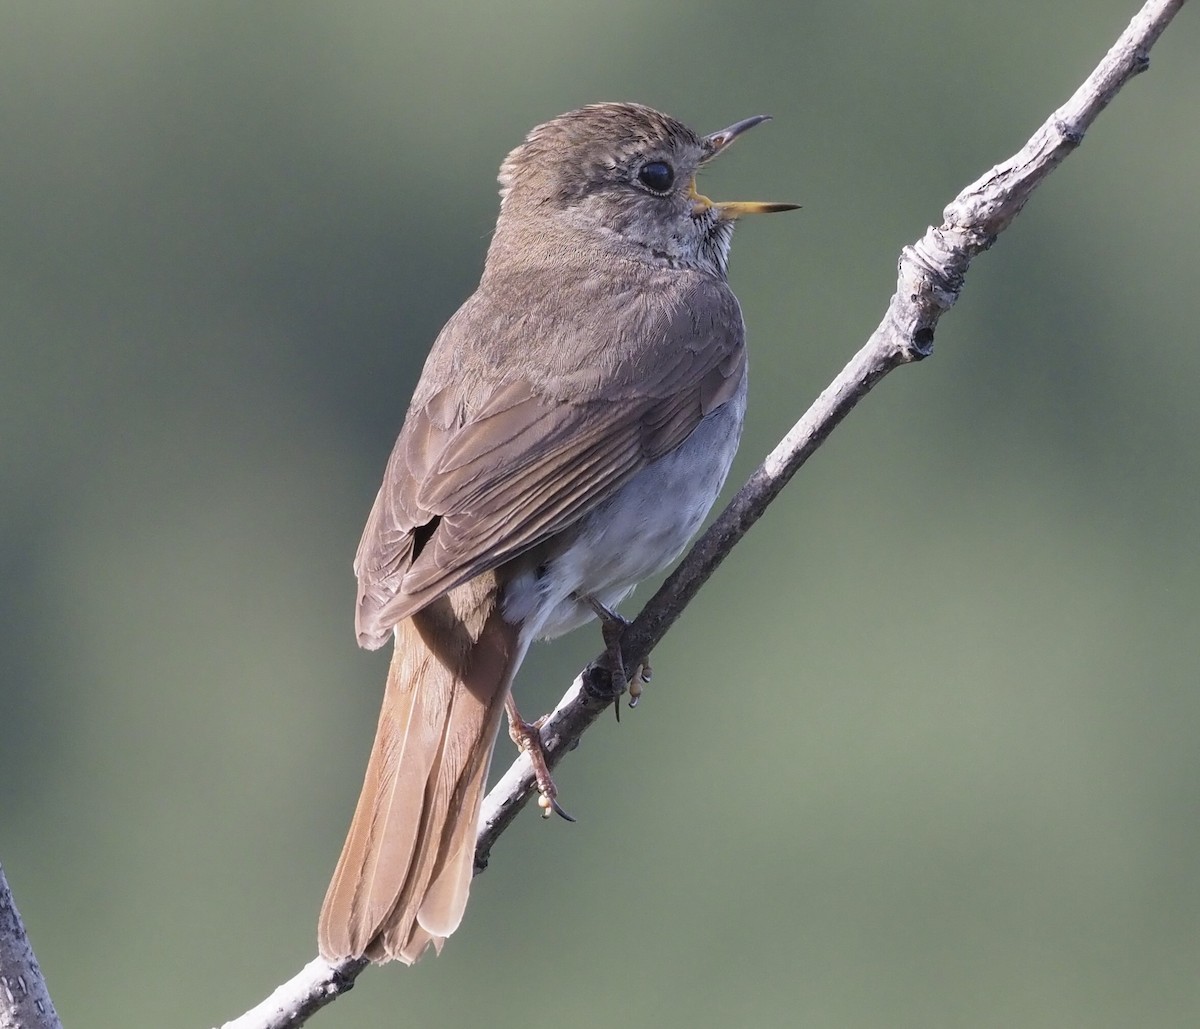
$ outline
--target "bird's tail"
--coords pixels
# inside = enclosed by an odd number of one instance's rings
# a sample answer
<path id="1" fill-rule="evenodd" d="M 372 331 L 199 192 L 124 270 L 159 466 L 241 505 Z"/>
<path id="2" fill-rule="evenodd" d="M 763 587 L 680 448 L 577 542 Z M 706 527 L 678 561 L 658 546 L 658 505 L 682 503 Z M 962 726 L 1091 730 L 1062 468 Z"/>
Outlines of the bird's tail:
<path id="1" fill-rule="evenodd" d="M 379 723 L 359 801 L 318 921 L 319 953 L 328 961 L 364 956 L 376 961 L 414 962 L 431 942 L 437 950 L 461 922 L 471 880 L 479 811 L 504 701 L 525 650 L 516 628 L 502 619 L 495 574 L 487 573 L 451 591 L 398 625 Z"/>

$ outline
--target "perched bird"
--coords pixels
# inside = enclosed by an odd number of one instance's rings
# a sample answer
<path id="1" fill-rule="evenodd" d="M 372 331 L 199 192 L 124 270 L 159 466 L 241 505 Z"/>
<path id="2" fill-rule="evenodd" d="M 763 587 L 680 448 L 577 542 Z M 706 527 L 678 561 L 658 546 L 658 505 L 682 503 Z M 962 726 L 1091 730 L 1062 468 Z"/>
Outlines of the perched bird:
<path id="1" fill-rule="evenodd" d="M 513 738 L 531 753 L 546 804 L 558 807 L 535 727 L 519 718 L 509 688 L 531 641 L 558 636 L 600 615 L 615 640 L 621 624 L 612 610 L 641 580 L 676 559 L 719 495 L 739 441 L 746 404 L 746 358 L 741 310 L 726 281 L 733 224 L 742 215 L 789 210 L 796 205 L 711 201 L 696 191 L 695 175 L 763 115 L 705 136 L 646 106 L 607 102 L 572 111 L 535 128 L 500 166 L 500 212 L 479 287 L 447 322 L 426 362 L 358 548 L 356 629 L 360 645 L 374 650 L 395 637 L 382 711 L 359 802 L 319 918 L 319 949 L 326 959 L 416 960 L 431 942 L 438 950 L 462 919 L 472 875 L 478 816 L 502 709 L 507 707 Z"/>

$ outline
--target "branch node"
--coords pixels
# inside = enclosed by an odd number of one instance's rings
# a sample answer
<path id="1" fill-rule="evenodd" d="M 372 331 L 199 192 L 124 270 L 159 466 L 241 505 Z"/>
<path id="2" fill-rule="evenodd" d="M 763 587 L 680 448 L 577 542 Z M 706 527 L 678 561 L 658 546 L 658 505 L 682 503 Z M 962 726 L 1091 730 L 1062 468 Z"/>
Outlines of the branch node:
<path id="1" fill-rule="evenodd" d="M 913 351 L 917 359 L 924 359 L 932 354 L 935 331 L 933 326 L 929 325 L 918 329 L 912 335 Z"/>
<path id="2" fill-rule="evenodd" d="M 1063 144 L 1073 149 L 1078 147 L 1084 139 L 1085 130 L 1072 122 L 1056 115 L 1053 119 L 1053 128 L 1060 138 Z"/>
<path id="3" fill-rule="evenodd" d="M 348 991 L 354 987 L 358 974 L 370 963 L 365 959 L 358 959 L 330 966 L 331 970 L 329 980 L 323 987 L 323 993 L 331 998 Z"/>
<path id="4" fill-rule="evenodd" d="M 581 677 L 581 681 L 584 693 L 590 700 L 600 704 L 615 702 L 621 694 L 614 690 L 611 670 L 604 666 L 603 662 L 595 662 L 588 665 Z"/>

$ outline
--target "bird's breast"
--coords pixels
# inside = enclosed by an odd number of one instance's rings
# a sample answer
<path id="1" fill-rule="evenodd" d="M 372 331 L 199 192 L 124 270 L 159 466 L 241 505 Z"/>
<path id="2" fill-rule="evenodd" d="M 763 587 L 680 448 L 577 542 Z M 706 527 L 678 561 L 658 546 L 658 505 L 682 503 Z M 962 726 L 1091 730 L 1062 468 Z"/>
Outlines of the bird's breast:
<path id="1" fill-rule="evenodd" d="M 700 527 L 723 486 L 739 443 L 746 405 L 746 378 L 730 401 L 708 414 L 682 444 L 641 470 L 616 493 L 573 526 L 511 562 L 504 600 L 505 619 L 521 623 L 525 640 L 556 637 L 594 618 L 592 609 L 577 598 L 587 594 L 613 608 L 641 581 L 673 562 Z"/>

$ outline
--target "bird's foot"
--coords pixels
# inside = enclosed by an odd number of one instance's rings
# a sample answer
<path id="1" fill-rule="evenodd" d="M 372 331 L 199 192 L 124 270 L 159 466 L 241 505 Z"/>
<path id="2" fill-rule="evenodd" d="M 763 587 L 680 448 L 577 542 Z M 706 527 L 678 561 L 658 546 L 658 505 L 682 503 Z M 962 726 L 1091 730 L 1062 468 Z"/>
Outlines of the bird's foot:
<path id="1" fill-rule="evenodd" d="M 580 598 L 589 605 L 599 618 L 606 650 L 609 684 L 607 696 L 615 700 L 628 689 L 630 709 L 636 707 L 641 697 L 644 686 L 650 682 L 652 671 L 648 657 L 643 659 L 634 670 L 632 676 L 628 675 L 625 667 L 621 644 L 626 630 L 631 622 L 590 595 Z M 597 690 L 594 681 L 591 688 L 599 695 L 603 691 Z"/>
<path id="2" fill-rule="evenodd" d="M 621 647 L 623 635 L 630 622 L 621 615 L 591 596 L 581 597 L 592 609 L 600 620 L 602 633 L 608 660 L 608 668 L 611 678 L 611 692 L 614 697 L 618 697 L 625 692 L 628 684 Z"/>
<path id="3" fill-rule="evenodd" d="M 544 716 L 531 723 L 522 719 L 510 694 L 506 702 L 510 736 L 519 749 L 530 757 L 539 794 L 538 802 L 543 818 L 549 818 L 552 811 L 571 823 L 576 821 L 557 801 L 557 789 L 551 776 L 545 750 L 540 737 L 540 731 L 548 716 Z"/>

